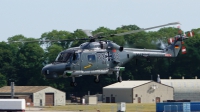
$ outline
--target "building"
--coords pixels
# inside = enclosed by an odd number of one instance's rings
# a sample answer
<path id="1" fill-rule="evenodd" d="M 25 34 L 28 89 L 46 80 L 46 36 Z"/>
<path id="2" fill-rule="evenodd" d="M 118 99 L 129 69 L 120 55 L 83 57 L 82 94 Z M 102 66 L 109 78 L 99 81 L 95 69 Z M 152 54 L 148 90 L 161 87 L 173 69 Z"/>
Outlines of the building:
<path id="1" fill-rule="evenodd" d="M 173 100 L 173 87 L 159 83 L 152 81 L 123 81 L 104 87 L 103 90 L 103 102 L 106 103 L 127 102 L 125 103 L 149 103 L 162 102 L 165 100 Z"/>
<path id="2" fill-rule="evenodd" d="M 85 95 L 83 98 L 85 99 L 85 103 L 90 105 L 91 104 L 97 104 L 98 103 L 98 99 L 96 95 Z"/>
<path id="3" fill-rule="evenodd" d="M 66 99 L 66 97 L 65 92 L 63 92 L 57 89 L 53 88 L 49 86 L 15 86 L 14 89 L 14 98 L 17 99 L 24 99 L 26 100 L 26 104 L 32 106 L 52 106 L 61 105 L 65 105 Z M 0 89 L 0 99 L 12 98 L 11 97 L 11 86 L 5 86 L 1 88 Z"/>
<path id="4" fill-rule="evenodd" d="M 161 79 L 161 83 L 166 85 L 171 86 L 174 88 L 174 100 L 185 100 L 196 101 L 200 101 L 200 79 L 184 79 L 184 77 L 181 79 L 170 79 L 172 78 L 166 79 Z"/>

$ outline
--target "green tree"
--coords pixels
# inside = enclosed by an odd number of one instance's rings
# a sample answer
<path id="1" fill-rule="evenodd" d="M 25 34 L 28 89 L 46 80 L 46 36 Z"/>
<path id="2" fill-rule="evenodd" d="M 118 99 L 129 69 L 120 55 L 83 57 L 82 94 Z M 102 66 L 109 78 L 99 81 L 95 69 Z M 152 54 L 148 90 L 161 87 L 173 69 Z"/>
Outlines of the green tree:
<path id="1" fill-rule="evenodd" d="M 6 77 L 0 73 L 0 87 L 6 86 L 7 84 Z"/>
<path id="2" fill-rule="evenodd" d="M 48 49 L 48 52 L 46 52 L 46 57 L 45 55 L 47 63 L 49 63 L 55 61 L 56 57 L 57 57 L 58 53 L 62 51 L 62 47 L 56 44 L 51 45 L 53 46 L 48 47 L 47 51 Z"/>
<path id="3" fill-rule="evenodd" d="M 85 39 L 83 38 L 88 39 L 89 37 L 81 30 L 77 29 L 77 31 L 76 29 L 72 35 L 73 39 Z M 88 42 L 88 40 L 74 40 L 76 41 L 71 41 L 72 46 L 71 44 L 72 47 L 76 47 L 80 46 L 83 42 Z"/>
<path id="4" fill-rule="evenodd" d="M 15 79 L 17 78 L 16 69 L 14 65 L 15 65 L 16 55 L 17 49 L 15 45 L 10 45 L 4 42 L 0 42 L 0 63 L 1 61 L 0 66 L 0 73 L 4 74 L 5 77 L 7 81 L 10 79 Z"/>
<path id="5" fill-rule="evenodd" d="M 24 43 L 22 48 L 18 51 L 17 56 L 16 69 L 17 67 L 18 83 L 16 84 L 23 85 L 40 85 L 38 84 L 42 83 L 42 77 L 40 72 L 42 67 L 43 67 L 44 57 L 44 51 L 40 46 L 38 43 Z M 35 39 L 29 38 L 26 40 L 33 40 Z"/>

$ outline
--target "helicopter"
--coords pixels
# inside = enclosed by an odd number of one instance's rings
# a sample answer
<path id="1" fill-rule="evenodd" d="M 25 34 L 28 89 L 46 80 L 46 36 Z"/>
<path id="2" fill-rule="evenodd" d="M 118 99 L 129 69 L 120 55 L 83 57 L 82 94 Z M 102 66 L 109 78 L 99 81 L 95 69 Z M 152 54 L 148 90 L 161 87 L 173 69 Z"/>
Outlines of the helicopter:
<path id="1" fill-rule="evenodd" d="M 48 79 L 52 79 L 56 78 L 60 76 L 67 78 L 68 77 L 72 77 L 72 80 L 70 84 L 71 87 L 77 86 L 77 83 L 75 82 L 75 78 L 78 77 L 86 75 L 91 75 L 95 76 L 94 81 L 94 82 L 98 83 L 100 82 L 99 77 L 99 75 L 111 74 L 115 74 L 116 75 L 116 79 L 117 83 L 122 81 L 122 76 L 118 73 L 125 70 L 124 64 L 125 64 L 133 58 L 144 57 L 142 58 L 157 57 L 165 57 L 169 58 L 176 57 L 178 54 L 182 46 L 182 54 L 186 53 L 186 49 L 182 44 L 184 40 L 188 38 L 188 37 L 182 34 L 176 35 L 175 37 L 171 38 L 168 39 L 168 46 L 162 50 L 152 49 L 125 48 L 109 40 L 100 40 L 107 37 L 101 36 L 101 31 L 100 33 L 93 36 L 91 32 L 86 30 L 82 31 L 89 37 L 87 38 L 62 40 L 65 41 L 86 40 L 90 40 L 87 42 L 83 43 L 78 47 L 73 47 L 60 52 L 54 62 L 48 64 L 42 68 L 41 73 L 42 74 Z M 161 27 L 172 25 L 181 24 L 178 22 L 172 22 L 174 23 L 170 23 L 153 27 L 143 29 L 135 30 L 123 33 L 113 34 L 109 36 L 108 37 L 120 36 L 125 35 L 131 34 L 143 31 Z"/>

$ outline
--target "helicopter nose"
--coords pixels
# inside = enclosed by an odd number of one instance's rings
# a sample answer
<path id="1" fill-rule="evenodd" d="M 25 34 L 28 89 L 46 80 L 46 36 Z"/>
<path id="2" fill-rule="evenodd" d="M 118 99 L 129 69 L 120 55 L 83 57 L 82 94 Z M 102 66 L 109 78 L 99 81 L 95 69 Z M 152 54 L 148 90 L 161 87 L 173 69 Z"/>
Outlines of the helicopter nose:
<path id="1" fill-rule="evenodd" d="M 46 66 L 42 68 L 41 74 L 43 75 L 48 79 L 54 79 L 58 77 L 58 75 L 55 70 L 54 72 L 51 67 L 52 66 Z"/>
<path id="2" fill-rule="evenodd" d="M 41 73 L 48 79 L 54 79 L 61 75 L 63 75 L 63 74 L 66 69 L 66 64 L 64 63 L 60 63 L 56 64 L 49 64 L 43 67 Z"/>

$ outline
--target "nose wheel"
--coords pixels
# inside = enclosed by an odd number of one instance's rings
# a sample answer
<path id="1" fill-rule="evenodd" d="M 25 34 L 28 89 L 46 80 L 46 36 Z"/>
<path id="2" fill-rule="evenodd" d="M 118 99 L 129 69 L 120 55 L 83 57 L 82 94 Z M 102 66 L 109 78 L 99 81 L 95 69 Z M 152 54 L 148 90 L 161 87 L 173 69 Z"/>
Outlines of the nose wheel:
<path id="1" fill-rule="evenodd" d="M 72 82 L 70 84 L 71 87 L 73 87 L 77 86 L 77 83 L 75 81 L 75 77 L 72 77 Z"/>
<path id="2" fill-rule="evenodd" d="M 99 83 L 100 82 L 99 77 L 99 75 L 96 75 L 95 79 L 94 77 L 94 82 L 97 83 Z"/>

